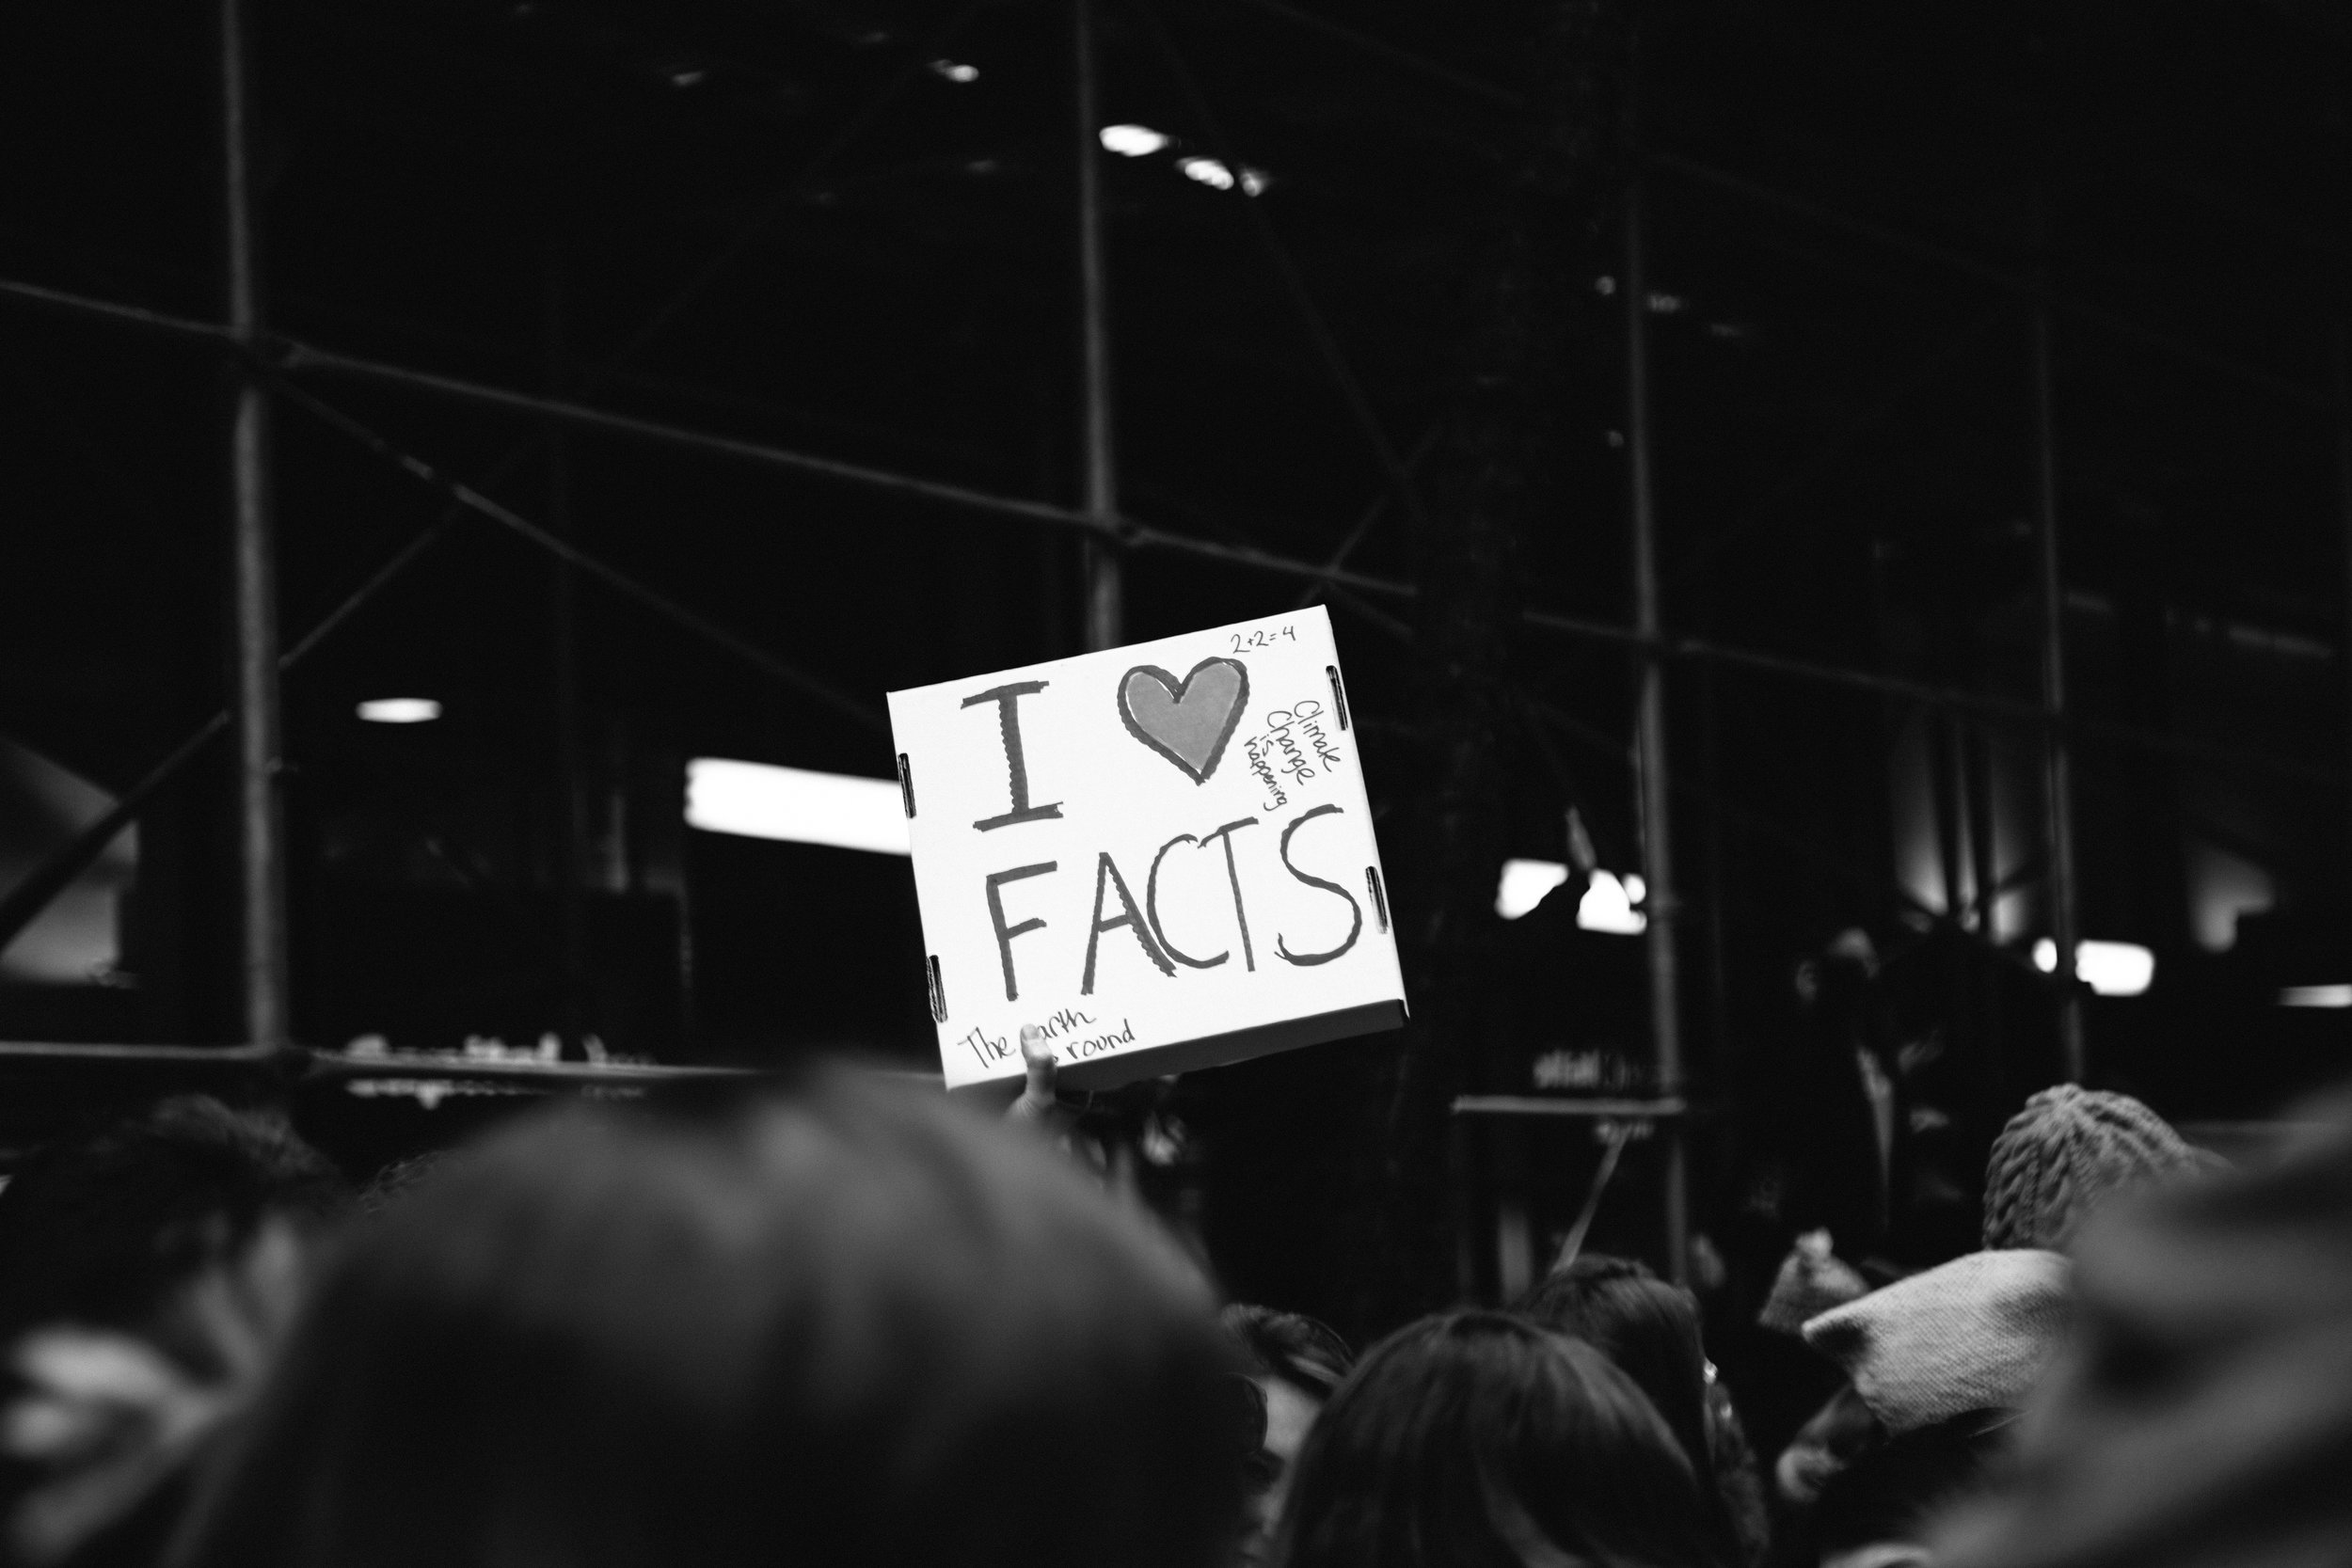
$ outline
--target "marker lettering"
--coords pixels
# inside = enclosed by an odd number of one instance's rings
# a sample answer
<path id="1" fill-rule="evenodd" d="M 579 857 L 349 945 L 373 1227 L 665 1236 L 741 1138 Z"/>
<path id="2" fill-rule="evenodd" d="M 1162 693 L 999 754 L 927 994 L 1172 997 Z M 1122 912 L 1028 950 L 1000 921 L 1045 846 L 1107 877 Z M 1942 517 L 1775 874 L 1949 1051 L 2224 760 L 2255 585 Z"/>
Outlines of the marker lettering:
<path id="1" fill-rule="evenodd" d="M 1093 990 L 1099 939 L 1104 932 L 1122 927 L 1130 928 L 1147 957 L 1165 975 L 1173 978 L 1176 969 L 1157 944 L 1149 925 L 1133 899 L 1125 882 L 1107 851 L 1098 854 L 1097 885 L 1082 980 L 1081 995 L 1091 995 Z M 1105 885 L 1116 890 L 1123 913 L 1106 921 L 1102 917 Z"/>
<path id="2" fill-rule="evenodd" d="M 1197 969 L 1214 968 L 1227 961 L 1231 952 L 1223 952 L 1212 958 L 1203 959 L 1191 957 L 1177 948 L 1166 935 L 1156 910 L 1156 881 L 1164 856 L 1176 845 L 1200 843 L 1190 834 L 1179 834 L 1163 845 L 1154 855 L 1147 880 L 1145 913 L 1152 932 L 1162 949 L 1176 961 Z"/>
<path id="3" fill-rule="evenodd" d="M 987 901 L 1000 956 L 1007 1000 L 1015 1001 L 1018 997 L 1014 965 L 1010 948 L 1012 938 L 1045 927 L 1046 921 L 1034 917 L 1009 927 L 1006 923 L 1000 890 L 1005 883 L 1052 873 L 1057 869 L 1057 863 L 1048 862 L 989 874 L 985 878 Z"/>
<path id="4" fill-rule="evenodd" d="M 1018 698 L 1042 691 L 1049 683 L 1041 680 L 1002 685 L 965 699 L 961 705 L 966 708 L 993 701 L 998 705 L 1001 736 L 1009 768 L 1011 809 L 1003 815 L 976 820 L 974 827 L 983 832 L 1016 824 L 1061 817 L 1060 802 L 1034 806 L 1030 803 L 1028 780 L 1017 708 Z"/>
<path id="5" fill-rule="evenodd" d="M 1285 869 L 1302 883 L 1325 890 L 1344 899 L 1351 909 L 1352 921 L 1349 934 L 1337 947 L 1320 954 L 1295 954 L 1290 952 L 1278 931 L 1277 951 L 1283 959 L 1295 965 L 1311 966 L 1330 962 L 1350 950 L 1359 936 L 1363 923 L 1361 907 L 1349 892 L 1341 885 L 1301 871 L 1291 860 L 1290 842 L 1297 831 L 1309 821 L 1327 814 L 1340 814 L 1343 808 L 1331 803 L 1310 809 L 1285 827 L 1280 838 L 1279 852 Z"/>
<path id="6" fill-rule="evenodd" d="M 1237 922 L 1244 948 L 1247 972 L 1254 973 L 1254 955 L 1233 854 L 1232 834 L 1238 830 L 1257 823 L 1259 819 L 1253 816 L 1226 824 L 1204 837 L 1202 844 L 1222 840 Z"/>

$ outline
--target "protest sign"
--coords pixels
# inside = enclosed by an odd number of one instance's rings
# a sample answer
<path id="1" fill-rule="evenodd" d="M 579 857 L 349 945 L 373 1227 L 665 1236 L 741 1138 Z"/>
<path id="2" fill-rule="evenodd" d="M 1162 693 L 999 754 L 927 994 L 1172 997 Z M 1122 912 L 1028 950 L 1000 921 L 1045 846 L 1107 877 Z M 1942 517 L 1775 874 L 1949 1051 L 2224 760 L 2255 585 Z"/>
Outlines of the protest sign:
<path id="1" fill-rule="evenodd" d="M 889 695 L 912 846 L 932 1009 L 948 1086 L 1021 1078 L 1023 1024 L 1046 1030 L 1066 1085 L 1092 1088 L 1399 1026 L 1406 1014 L 1400 969 L 1354 728 L 1327 612 L 1320 608 Z"/>

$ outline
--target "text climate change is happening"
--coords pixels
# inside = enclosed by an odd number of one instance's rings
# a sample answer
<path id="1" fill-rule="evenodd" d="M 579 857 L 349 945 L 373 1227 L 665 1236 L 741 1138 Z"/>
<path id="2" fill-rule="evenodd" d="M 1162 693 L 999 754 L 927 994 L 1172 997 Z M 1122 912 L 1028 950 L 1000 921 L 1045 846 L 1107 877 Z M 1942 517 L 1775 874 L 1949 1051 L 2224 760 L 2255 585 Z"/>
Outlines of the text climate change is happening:
<path id="1" fill-rule="evenodd" d="M 950 1087 L 1020 1076 L 1019 1029 L 1039 1024 L 1054 1044 L 1065 1083 L 1090 1088 L 1399 1026 L 1406 1004 L 1385 886 L 1328 614 L 1316 609 L 889 694 L 943 1068 Z"/>

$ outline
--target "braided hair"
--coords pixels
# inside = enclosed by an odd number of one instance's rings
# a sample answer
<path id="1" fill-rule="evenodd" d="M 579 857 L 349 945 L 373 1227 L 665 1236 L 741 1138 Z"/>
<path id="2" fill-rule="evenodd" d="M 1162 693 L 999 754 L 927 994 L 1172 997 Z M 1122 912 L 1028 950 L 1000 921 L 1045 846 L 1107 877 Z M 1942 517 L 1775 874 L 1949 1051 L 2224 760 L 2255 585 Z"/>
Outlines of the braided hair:
<path id="1" fill-rule="evenodd" d="M 2134 1097 L 2064 1084 L 2035 1093 L 1995 1139 L 1987 1161 L 1983 1215 L 1983 1245 L 1988 1249 L 2038 1248 L 2062 1250 L 2088 1213 L 2109 1196 L 2125 1190 L 2198 1170 L 2206 1163 L 2161 1117 Z"/>

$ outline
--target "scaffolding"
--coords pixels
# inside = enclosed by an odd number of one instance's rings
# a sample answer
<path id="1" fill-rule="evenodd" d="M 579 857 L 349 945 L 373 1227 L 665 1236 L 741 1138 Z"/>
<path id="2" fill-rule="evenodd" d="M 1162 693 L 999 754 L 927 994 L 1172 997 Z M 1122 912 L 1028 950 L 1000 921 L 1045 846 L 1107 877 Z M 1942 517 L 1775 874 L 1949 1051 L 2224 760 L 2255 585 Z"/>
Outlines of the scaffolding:
<path id="1" fill-rule="evenodd" d="M 2046 272 L 2022 272 L 1678 154 L 1652 150 L 1637 155 L 1623 214 L 1626 459 L 1633 568 L 1630 626 L 1535 607 L 1522 612 L 1525 629 L 1621 651 L 1636 677 L 1635 785 L 1647 903 L 1648 996 L 1656 1097 L 1634 1102 L 1470 1097 L 1454 1106 L 1460 1118 L 1649 1119 L 1665 1132 L 1665 1257 L 1679 1276 L 1689 1237 L 1678 902 L 1671 851 L 1677 784 L 1666 740 L 1667 689 L 1677 666 L 1712 665 L 1921 705 L 2038 747 L 2046 775 L 2043 847 L 2065 1069 L 2076 1080 L 2089 1074 L 2074 967 L 2077 931 L 2071 745 L 2082 736 L 2344 784 L 2342 770 L 2198 747 L 2177 736 L 2080 718 L 2068 700 L 2053 343 L 2060 329 L 2105 334 L 2321 417 L 2331 426 L 2352 583 L 2352 372 L 2339 328 L 2334 387 L 2309 388 L 2056 287 Z M 216 0 L 225 299 L 219 321 L 197 319 L 18 280 L 0 279 L 0 299 L 183 344 L 221 360 L 235 378 L 229 429 L 234 661 L 230 703 L 169 749 L 99 817 L 0 897 L 2 948 L 222 736 L 234 746 L 244 1045 L 223 1048 L 0 1043 L 0 1071 L 47 1066 L 135 1067 L 252 1078 L 281 1085 L 344 1076 L 475 1078 L 537 1085 L 650 1084 L 725 1069 L 351 1058 L 297 1045 L 290 1024 L 280 681 L 466 516 L 478 516 L 806 700 L 876 734 L 886 728 L 880 709 L 572 543 L 557 518 L 538 523 L 346 412 L 331 399 L 336 385 L 370 385 L 536 420 L 559 430 L 641 443 L 898 497 L 930 508 L 945 527 L 961 515 L 1009 520 L 1075 537 L 1084 544 L 1086 645 L 1098 649 L 1121 641 L 1122 574 L 1136 557 L 1172 554 L 1287 578 L 1343 598 L 1395 635 L 1410 634 L 1377 607 L 1409 604 L 1418 586 L 1347 564 L 1378 507 L 1322 562 L 1168 530 L 1122 511 L 1118 480 L 1097 101 L 1096 0 L 1067 0 L 1075 115 L 1072 127 L 1082 497 L 1069 507 L 619 412 L 574 396 L 529 391 L 331 350 L 272 329 L 262 298 L 253 192 L 250 0 Z M 1674 633 L 1661 613 L 1649 404 L 1653 374 L 1646 323 L 1645 191 L 1661 181 L 1778 213 L 1992 293 L 2028 320 L 2040 691 L 2031 702 Z M 443 510 L 322 620 L 287 644 L 278 632 L 270 480 L 272 420 L 284 408 L 335 432 L 443 502 Z M 1417 514 L 1416 463 L 1392 447 L 1280 241 L 1253 205 L 1248 212 L 1266 258 L 1397 504 Z M 1511 90 L 1279 0 L 1237 0 L 1341 46 L 1503 110 L 1521 106 Z M 1148 2 L 1136 12 L 1230 168 L 1242 165 Z"/>

